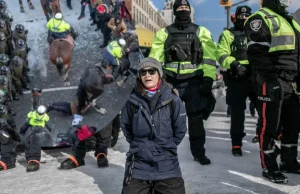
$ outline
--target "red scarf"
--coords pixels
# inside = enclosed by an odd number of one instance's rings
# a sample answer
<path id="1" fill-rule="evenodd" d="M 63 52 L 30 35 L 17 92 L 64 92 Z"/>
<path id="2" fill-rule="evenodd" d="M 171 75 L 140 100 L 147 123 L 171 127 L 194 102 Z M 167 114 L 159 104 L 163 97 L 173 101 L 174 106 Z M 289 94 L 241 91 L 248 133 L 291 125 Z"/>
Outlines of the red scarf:
<path id="1" fill-rule="evenodd" d="M 145 89 L 151 92 L 155 92 L 160 86 L 161 82 L 161 80 L 160 80 L 157 85 L 158 86 L 153 87 L 155 88 L 149 88 L 151 89 L 145 88 Z"/>

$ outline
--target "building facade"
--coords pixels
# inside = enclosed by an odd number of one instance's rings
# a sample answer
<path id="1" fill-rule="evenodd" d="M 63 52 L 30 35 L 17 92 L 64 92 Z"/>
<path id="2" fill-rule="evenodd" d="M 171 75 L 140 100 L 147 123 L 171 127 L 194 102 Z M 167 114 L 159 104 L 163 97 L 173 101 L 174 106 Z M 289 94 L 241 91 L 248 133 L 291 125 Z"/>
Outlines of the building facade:
<path id="1" fill-rule="evenodd" d="M 175 18 L 175 16 L 173 14 L 173 5 L 175 1 L 176 0 L 166 0 L 164 7 L 164 9 L 162 11 L 162 15 L 167 24 L 168 25 L 169 25 L 174 22 Z M 194 21 L 194 9 L 191 5 L 191 19 L 193 23 Z"/>
<path id="2" fill-rule="evenodd" d="M 132 16 L 135 22 L 135 25 L 138 26 L 143 27 L 153 32 L 156 32 L 162 28 L 166 27 L 168 25 L 167 24 L 160 13 L 159 9 L 155 7 L 155 6 L 151 0 L 132 0 L 132 10 L 133 16 Z"/>

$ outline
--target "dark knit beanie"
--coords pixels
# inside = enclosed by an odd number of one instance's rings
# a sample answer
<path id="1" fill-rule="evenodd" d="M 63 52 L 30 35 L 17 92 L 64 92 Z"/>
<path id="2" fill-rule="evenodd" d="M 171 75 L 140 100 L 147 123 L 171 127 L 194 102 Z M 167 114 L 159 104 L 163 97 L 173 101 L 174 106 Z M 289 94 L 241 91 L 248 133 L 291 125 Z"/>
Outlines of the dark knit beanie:
<path id="1" fill-rule="evenodd" d="M 146 58 L 142 59 L 138 67 L 138 71 L 146 67 L 152 67 L 157 69 L 160 76 L 161 78 L 163 75 L 162 64 L 160 62 L 153 58 L 147 57 L 149 58 Z"/>
<path id="2" fill-rule="evenodd" d="M 186 0 L 175 0 L 174 4 L 173 5 L 173 13 L 175 13 L 178 7 L 182 6 L 183 5 L 187 5 L 191 10 L 190 3 Z"/>

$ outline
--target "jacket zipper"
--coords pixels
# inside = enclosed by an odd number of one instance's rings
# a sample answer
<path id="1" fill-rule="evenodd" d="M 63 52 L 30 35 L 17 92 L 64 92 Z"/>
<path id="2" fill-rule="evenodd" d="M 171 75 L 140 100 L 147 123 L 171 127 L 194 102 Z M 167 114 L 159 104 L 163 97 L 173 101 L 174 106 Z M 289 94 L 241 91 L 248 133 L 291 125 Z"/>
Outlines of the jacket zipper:
<path id="1" fill-rule="evenodd" d="M 158 124 L 157 128 L 158 126 L 158 135 L 160 135 L 160 109 L 158 109 L 158 121 L 157 126 Z"/>

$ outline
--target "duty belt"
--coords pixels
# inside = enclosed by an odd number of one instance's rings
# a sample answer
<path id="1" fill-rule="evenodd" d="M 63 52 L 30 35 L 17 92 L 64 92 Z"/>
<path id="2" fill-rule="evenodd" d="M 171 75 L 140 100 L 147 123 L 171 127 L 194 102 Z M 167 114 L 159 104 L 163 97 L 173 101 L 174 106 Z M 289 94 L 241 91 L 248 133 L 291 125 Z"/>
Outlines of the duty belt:
<path id="1" fill-rule="evenodd" d="M 169 64 L 165 64 L 164 67 L 167 68 L 174 68 L 178 69 L 178 65 L 180 69 L 180 70 L 193 69 L 197 69 L 198 65 L 194 64 L 187 64 L 171 63 L 167 63 Z"/>

